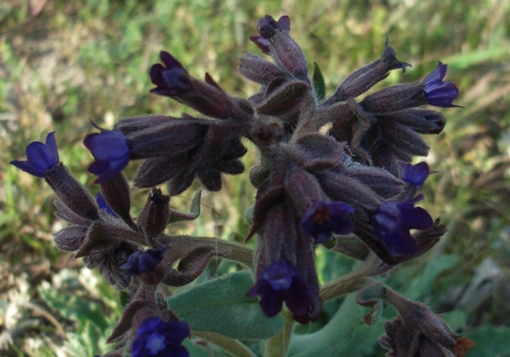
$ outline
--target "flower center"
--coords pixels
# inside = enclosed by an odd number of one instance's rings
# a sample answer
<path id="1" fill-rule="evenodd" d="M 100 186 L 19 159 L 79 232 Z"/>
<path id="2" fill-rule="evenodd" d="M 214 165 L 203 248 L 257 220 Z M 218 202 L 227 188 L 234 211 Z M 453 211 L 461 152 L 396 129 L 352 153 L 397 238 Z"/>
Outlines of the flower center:
<path id="1" fill-rule="evenodd" d="M 321 225 L 330 220 L 330 212 L 328 208 L 323 207 L 321 208 L 317 208 L 315 212 L 313 214 L 311 218 L 312 221 L 316 224 Z"/>
<path id="2" fill-rule="evenodd" d="M 153 332 L 149 337 L 147 341 L 146 348 L 150 351 L 151 355 L 155 355 L 157 354 L 165 348 L 165 337 L 160 334 L 156 332 Z"/>

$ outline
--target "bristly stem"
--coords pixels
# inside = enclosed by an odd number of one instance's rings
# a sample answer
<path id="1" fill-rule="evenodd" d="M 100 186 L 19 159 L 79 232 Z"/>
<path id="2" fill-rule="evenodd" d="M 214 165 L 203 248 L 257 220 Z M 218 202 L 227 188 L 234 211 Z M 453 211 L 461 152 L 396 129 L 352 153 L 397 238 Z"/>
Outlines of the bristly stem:
<path id="1" fill-rule="evenodd" d="M 373 256 L 359 265 L 356 270 L 333 281 L 325 285 L 321 289 L 320 296 L 323 302 L 325 302 L 359 290 L 368 285 L 372 284 L 375 281 L 370 277 L 370 273 L 379 261 L 375 256 Z"/>
<path id="2" fill-rule="evenodd" d="M 374 282 L 374 280 L 363 275 L 355 274 L 350 274 L 342 277 L 322 287 L 320 296 L 323 302 L 325 302 L 344 295 L 357 291 L 366 286 Z"/>
<path id="3" fill-rule="evenodd" d="M 159 238 L 160 242 L 164 244 L 168 244 L 170 250 L 174 249 L 178 249 L 182 247 L 203 246 L 209 246 L 214 248 L 223 253 L 218 255 L 220 258 L 234 261 L 251 268 L 253 267 L 253 256 L 254 252 L 253 249 L 244 245 L 234 242 L 212 237 L 179 236 L 164 236 L 163 238 Z"/>

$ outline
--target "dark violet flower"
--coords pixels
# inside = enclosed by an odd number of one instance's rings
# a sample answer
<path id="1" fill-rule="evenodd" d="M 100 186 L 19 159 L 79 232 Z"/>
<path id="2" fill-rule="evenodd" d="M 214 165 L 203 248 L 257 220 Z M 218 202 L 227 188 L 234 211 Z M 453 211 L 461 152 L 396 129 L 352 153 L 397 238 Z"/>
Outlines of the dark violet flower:
<path id="1" fill-rule="evenodd" d="M 39 177 L 45 177 L 45 172 L 59 163 L 59 157 L 53 131 L 47 135 L 47 136 L 45 145 L 41 142 L 33 142 L 27 146 L 26 151 L 27 161 L 14 160 L 9 163 L 32 175 Z"/>
<path id="2" fill-rule="evenodd" d="M 96 196 L 96 201 L 100 209 L 108 214 L 113 217 L 118 217 L 118 216 L 107 203 L 101 193 L 97 193 Z"/>
<path id="3" fill-rule="evenodd" d="M 308 312 L 313 306 L 314 302 L 313 294 L 305 281 L 291 264 L 282 260 L 273 263 L 265 269 L 256 283 L 245 295 L 253 299 L 256 295 L 260 296 L 260 305 L 264 313 L 269 317 L 274 317 L 280 312 L 284 301 L 289 310 L 293 313 L 296 320 L 302 322 L 308 322 Z"/>
<path id="4" fill-rule="evenodd" d="M 95 183 L 103 183 L 114 177 L 122 171 L 129 161 L 131 154 L 127 139 L 121 132 L 113 130 L 107 130 L 101 129 L 101 133 L 88 134 L 84 140 L 84 144 L 91 152 L 96 160 L 89 166 L 88 171 L 93 174 L 97 175 L 98 177 Z"/>
<path id="5" fill-rule="evenodd" d="M 436 69 L 423 79 L 423 83 L 426 100 L 431 105 L 439 107 L 457 107 L 451 103 L 459 96 L 459 91 L 455 84 L 451 82 L 443 82 L 443 78 L 445 77 L 447 70 L 447 65 L 439 61 Z"/>
<path id="6" fill-rule="evenodd" d="M 122 269 L 127 270 L 128 276 L 135 276 L 149 271 L 156 267 L 162 260 L 167 249 L 168 249 L 168 245 L 161 249 L 149 249 L 144 252 L 140 251 L 136 251 L 130 255 L 128 261 L 121 266 Z"/>
<path id="7" fill-rule="evenodd" d="M 409 164 L 399 164 L 400 170 L 400 175 L 402 180 L 413 186 L 422 186 L 429 175 L 430 171 L 427 162 L 422 162 L 415 165 Z"/>
<path id="8" fill-rule="evenodd" d="M 376 213 L 373 217 L 373 224 L 377 235 L 381 242 L 389 251 L 389 253 L 395 256 L 405 256 L 412 255 L 417 252 L 418 247 L 410 232 L 411 229 L 416 229 L 423 230 L 432 227 L 433 221 L 427 211 L 419 207 L 414 207 L 415 203 L 423 198 L 423 195 L 419 195 L 413 199 L 401 202 L 395 201 L 390 201 L 382 203 L 378 208 Z"/>
<path id="9" fill-rule="evenodd" d="M 171 97 L 176 97 L 189 91 L 192 86 L 188 73 L 181 63 L 175 59 L 172 55 L 164 51 L 160 51 L 160 58 L 164 65 L 159 64 L 154 64 L 150 69 L 150 76 L 152 83 L 157 86 L 149 92 Z"/>
<path id="10" fill-rule="evenodd" d="M 318 244 L 330 239 L 333 233 L 342 234 L 348 234 L 352 232 L 353 228 L 353 222 L 346 216 L 355 212 L 354 208 L 341 202 L 330 202 L 318 201 L 309 207 L 305 213 L 300 225 L 302 231 L 315 238 L 315 242 Z"/>
<path id="11" fill-rule="evenodd" d="M 189 357 L 189 353 L 186 348 L 181 345 L 184 340 L 191 335 L 188 324 L 185 322 L 174 321 L 164 322 L 158 317 L 149 317 L 143 321 L 138 330 L 137 335 L 131 346 L 132 354 L 133 357 Z"/>

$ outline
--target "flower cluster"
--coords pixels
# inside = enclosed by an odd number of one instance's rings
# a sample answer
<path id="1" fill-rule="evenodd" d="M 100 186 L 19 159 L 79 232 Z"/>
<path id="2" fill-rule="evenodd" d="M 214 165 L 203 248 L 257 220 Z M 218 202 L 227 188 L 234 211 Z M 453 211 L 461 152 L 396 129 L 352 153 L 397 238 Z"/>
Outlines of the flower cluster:
<path id="1" fill-rule="evenodd" d="M 254 221 L 250 236 L 257 233 L 259 237 L 256 258 L 257 282 L 247 296 L 259 295 L 261 306 L 268 316 L 274 315 L 284 300 L 296 320 L 304 322 L 319 317 L 320 303 L 317 293 L 318 284 L 313 261 L 313 246 L 339 236 L 354 234 L 384 262 L 393 265 L 419 255 L 432 246 L 416 241 L 410 231 L 435 232 L 426 235 L 429 241 L 437 240 L 441 230 L 435 229 L 433 219 L 424 209 L 414 206 L 423 196 L 414 196 L 429 174 L 428 167 L 424 162 L 414 166 L 410 164 L 413 156 L 426 156 L 429 149 L 419 134 L 438 134 L 445 125 L 444 116 L 432 110 L 415 108 L 427 104 L 442 107 L 451 107 L 459 92 L 453 83 L 443 81 L 447 67 L 440 62 L 435 70 L 421 82 L 391 87 L 373 93 L 359 102 L 354 99 L 388 76 L 389 70 L 400 69 L 404 72 L 410 64 L 396 60 L 395 51 L 387 45 L 380 59 L 348 75 L 331 96 L 326 98 L 317 97 L 319 83 L 313 82 L 308 78 L 308 67 L 302 51 L 290 36 L 290 21 L 287 16 L 276 20 L 267 15 L 258 22 L 259 35 L 250 38 L 273 62 L 251 54 L 241 57 L 240 73 L 261 85 L 260 91 L 249 99 L 256 114 L 249 138 L 260 148 L 261 164 L 250 171 L 251 181 L 258 189 L 254 210 Z M 328 135 L 320 134 L 319 130 L 327 124 L 332 124 Z M 343 245 L 340 238 L 336 245 Z M 295 303 L 298 296 L 301 304 Z"/>
<path id="2" fill-rule="evenodd" d="M 131 301 L 110 339 L 121 340 L 120 347 L 130 341 L 133 356 L 189 355 L 180 343 L 190 334 L 188 325 L 178 321 L 155 288 L 161 283 L 173 286 L 185 285 L 197 278 L 213 255 L 235 260 L 249 266 L 244 249 L 234 246 L 218 246 L 218 241 L 167 235 L 165 229 L 169 223 L 197 218 L 197 208 L 188 213 L 176 212 L 169 208 L 170 198 L 188 189 L 197 178 L 208 191 L 220 191 L 224 174 L 236 175 L 246 171 L 241 159 L 247 151 L 242 140 L 251 141 L 258 150 L 260 162 L 250 170 L 249 177 L 257 192 L 253 208 L 253 223 L 247 239 L 257 236 L 257 248 L 249 260 L 253 259 L 255 283 L 245 295 L 249 298 L 259 297 L 261 310 L 269 317 L 277 315 L 285 305 L 297 322 L 306 323 L 318 319 L 322 311 L 321 291 L 314 260 L 316 246 L 324 245 L 362 260 L 367 254 L 352 253 L 352 238 L 380 264 L 376 274 L 424 253 L 436 243 L 444 230 L 425 209 L 415 206 L 424 196 L 416 194 L 430 173 L 427 163 L 410 164 L 415 156 L 426 156 L 429 149 L 421 135 L 441 133 L 446 119 L 438 112 L 420 106 L 453 107 L 459 91 L 453 83 L 443 81 L 448 67 L 442 62 L 421 82 L 389 87 L 357 99 L 398 68 L 405 72 L 410 64 L 397 60 L 395 52 L 387 43 L 379 59 L 349 74 L 330 97 L 325 97 L 321 80 L 311 80 L 303 51 L 290 35 L 291 25 L 289 17 L 283 15 L 278 21 L 267 15 L 258 21 L 258 35 L 250 38 L 268 59 L 250 53 L 240 57 L 240 74 L 260 85 L 259 92 L 247 99 L 230 96 L 207 73 L 203 81 L 193 77 L 175 57 L 163 50 L 160 54 L 161 62 L 150 67 L 150 79 L 155 86 L 152 93 L 177 100 L 200 113 L 202 118 L 184 114 L 180 117 L 158 115 L 127 118 L 117 123 L 113 129 L 87 135 L 83 142 L 96 160 L 88 167 L 103 191 L 96 203 L 59 160 L 53 133 L 49 134 L 45 144 L 37 142 L 27 146 L 27 161 L 12 161 L 13 165 L 36 176 L 44 177 L 59 197 L 57 215 L 71 224 L 55 235 L 56 246 L 65 251 L 77 251 L 77 257 L 83 257 L 90 268 L 98 268 L 109 282 L 123 288 L 135 286 Z M 121 172 L 130 161 L 143 160 L 134 179 L 135 187 L 151 189 L 146 205 L 136 220 L 131 217 L 129 186 Z M 391 338 L 401 328 L 395 325 L 387 333 Z M 164 195 L 156 186 L 166 184 L 169 195 Z M 199 206 L 199 194 L 192 206 Z M 387 337 L 382 344 L 392 346 Z"/>

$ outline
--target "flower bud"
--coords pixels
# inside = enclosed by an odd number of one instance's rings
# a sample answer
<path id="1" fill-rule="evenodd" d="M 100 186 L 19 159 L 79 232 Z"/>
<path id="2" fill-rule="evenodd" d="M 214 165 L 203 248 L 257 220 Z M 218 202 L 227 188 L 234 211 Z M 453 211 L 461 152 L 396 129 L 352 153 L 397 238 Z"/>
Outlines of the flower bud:
<path id="1" fill-rule="evenodd" d="M 431 311 L 426 305 L 413 302 L 406 298 L 389 289 L 385 289 L 383 297 L 387 302 L 395 307 L 401 315 L 394 320 L 385 323 L 386 335 L 382 336 L 379 341 L 381 345 L 391 351 L 391 353 L 397 356 L 411 356 L 422 355 L 438 357 L 448 357 L 452 355 L 459 356 L 463 356 L 467 350 L 473 347 L 475 343 L 454 333 L 445 322 Z"/>
<path id="2" fill-rule="evenodd" d="M 270 53 L 276 65 L 293 77 L 309 83 L 307 63 L 303 53 L 298 44 L 292 39 L 288 33 L 290 30 L 290 20 L 288 16 L 283 16 L 276 22 L 271 16 L 267 15 L 259 20 L 258 25 L 259 37 L 251 37 L 250 39 L 262 49 L 264 53 Z"/>
<path id="3" fill-rule="evenodd" d="M 123 219 L 132 229 L 135 225 L 130 214 L 130 196 L 129 185 L 126 179 L 122 173 L 121 173 L 102 183 L 101 188 L 102 193 L 107 206 L 111 208 L 113 212 Z"/>
<path id="4" fill-rule="evenodd" d="M 359 165 L 348 169 L 345 175 L 355 178 L 360 182 L 371 188 L 375 193 L 384 198 L 390 198 L 395 196 L 401 192 L 404 187 L 403 182 L 385 170 L 379 168 Z"/>
<path id="5" fill-rule="evenodd" d="M 263 85 L 267 85 L 276 78 L 281 77 L 285 77 L 285 73 L 279 69 L 276 65 L 258 56 L 248 53 L 241 57 L 240 58 L 240 63 L 239 72 L 245 77 L 253 81 Z"/>
<path id="6" fill-rule="evenodd" d="M 64 166 L 61 162 L 45 172 L 45 180 L 59 197 L 62 202 L 73 211 L 83 218 L 90 220 L 95 220 L 99 219 L 99 213 L 95 202 L 88 192 L 71 174 L 65 165 Z"/>
<path id="7" fill-rule="evenodd" d="M 388 76 L 390 70 L 401 68 L 403 73 L 410 64 L 398 61 L 395 56 L 395 52 L 392 47 L 386 46 L 380 60 L 375 61 L 370 64 L 355 71 L 348 75 L 340 86 L 336 90 L 332 97 L 326 100 L 324 105 L 330 105 L 336 102 L 345 100 L 356 97 L 367 91 L 374 85 Z"/>
<path id="8" fill-rule="evenodd" d="M 88 227 L 86 226 L 76 226 L 72 226 L 66 227 L 54 235 L 54 241 L 58 249 L 62 251 L 69 252 L 73 252 L 78 250 L 81 246 L 85 237 Z"/>
<path id="9" fill-rule="evenodd" d="M 151 81 L 157 86 L 150 92 L 157 94 L 173 98 L 208 116 L 219 118 L 228 118 L 233 110 L 233 105 L 227 95 L 212 78 L 207 72 L 205 76 L 205 81 L 201 81 L 191 77 L 179 61 L 167 52 L 161 50 L 160 55 L 163 65 L 158 63 L 153 65 L 150 70 L 150 75 Z"/>
<path id="10" fill-rule="evenodd" d="M 294 208 L 300 213 L 305 212 L 310 206 L 315 204 L 318 201 L 326 199 L 326 197 L 322 191 L 320 186 L 315 176 L 300 168 L 293 165 L 288 171 L 287 177 L 285 181 L 285 189 Z"/>
<path id="11" fill-rule="evenodd" d="M 145 116 L 126 118 L 115 124 L 113 130 L 119 131 L 125 135 L 127 135 L 133 132 L 137 132 L 145 129 L 151 127 L 157 126 L 165 123 L 172 120 L 179 119 L 174 117 L 169 116 L 157 115 L 149 115 Z"/>
<path id="12" fill-rule="evenodd" d="M 145 233 L 150 238 L 156 237 L 164 231 L 168 223 L 170 215 L 170 211 L 169 206 L 170 196 L 166 195 L 163 195 L 159 189 L 152 189 L 150 193 L 146 204 L 137 221 L 138 225 Z"/>
<path id="13" fill-rule="evenodd" d="M 171 120 L 159 125 L 153 126 L 140 131 L 130 133 L 126 137 L 129 143 L 132 159 L 142 159 L 154 157 L 162 157 L 168 155 L 177 155 L 185 152 L 200 144 L 211 122 L 206 120 L 192 119 L 177 119 Z"/>
<path id="14" fill-rule="evenodd" d="M 443 129 L 446 123 L 444 116 L 436 111 L 419 109 L 408 109 L 400 111 L 384 114 L 377 114 L 376 118 L 380 123 L 389 122 L 396 122 L 409 128 L 418 133 L 425 134 L 439 134 Z"/>
<path id="15" fill-rule="evenodd" d="M 257 111 L 259 114 L 272 115 L 278 117 L 283 121 L 297 121 L 304 106 L 308 106 L 313 105 L 313 98 L 310 93 L 309 89 L 310 89 L 309 85 L 304 82 L 295 80 L 291 81 L 286 81 L 282 79 L 276 79 L 268 86 L 265 100 L 257 106 Z"/>
<path id="16" fill-rule="evenodd" d="M 402 110 L 427 104 L 422 84 L 418 82 L 410 84 L 393 86 L 385 88 L 363 99 L 360 104 L 363 109 L 368 112 L 377 114 L 380 113 L 388 113 Z"/>

